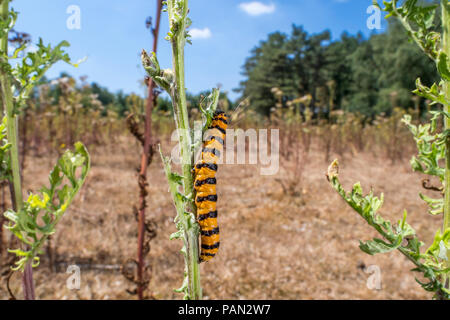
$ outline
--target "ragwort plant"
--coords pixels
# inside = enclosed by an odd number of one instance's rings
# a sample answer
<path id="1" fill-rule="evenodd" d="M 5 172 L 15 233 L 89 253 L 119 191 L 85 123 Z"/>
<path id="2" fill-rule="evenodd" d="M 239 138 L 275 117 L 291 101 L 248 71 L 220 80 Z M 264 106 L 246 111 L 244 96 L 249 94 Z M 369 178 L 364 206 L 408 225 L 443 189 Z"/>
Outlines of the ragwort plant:
<path id="1" fill-rule="evenodd" d="M 280 99 L 278 104 L 271 111 L 271 122 L 277 128 L 282 128 L 281 132 L 280 147 L 280 155 L 283 160 L 282 170 L 287 174 L 283 174 L 281 178 L 276 178 L 275 181 L 280 184 L 285 194 L 294 197 L 302 196 L 304 192 L 304 174 L 306 170 L 312 142 L 312 128 L 311 124 L 312 120 L 312 113 L 309 106 L 312 99 L 310 95 L 287 102 L 287 107 L 283 108 L 281 101 L 283 93 L 279 88 L 273 88 L 272 91 L 276 97 Z M 306 105 L 303 115 L 300 109 L 301 105 Z"/>
<path id="2" fill-rule="evenodd" d="M 10 56 L 8 49 L 8 36 L 15 24 L 18 13 L 9 7 L 11 0 L 0 0 L 0 67 L 1 95 L 3 106 L 4 116 L 0 130 L 0 176 L 13 185 L 12 192 L 12 198 L 13 208 L 6 211 L 3 215 L 9 220 L 9 224 L 5 227 L 11 231 L 22 244 L 23 247 L 8 251 L 16 255 L 18 259 L 13 270 L 24 271 L 23 284 L 25 299 L 35 299 L 32 275 L 32 267 L 37 267 L 40 261 L 39 254 L 48 237 L 56 232 L 56 227 L 86 179 L 90 166 L 90 160 L 87 150 L 81 142 L 75 143 L 75 151 L 66 151 L 60 158 L 49 176 L 49 186 L 41 189 L 39 194 L 30 193 L 25 201 L 23 198 L 19 157 L 18 120 L 21 110 L 25 105 L 31 93 L 49 68 L 57 62 L 62 61 L 73 65 L 68 55 L 63 49 L 70 45 L 64 41 L 54 47 L 47 45 L 40 39 L 35 50 L 29 50 L 26 43 L 21 44 Z"/>
<path id="3" fill-rule="evenodd" d="M 195 135 L 190 126 L 186 95 L 184 57 L 184 50 L 186 42 L 190 43 L 190 36 L 187 30 L 192 23 L 188 16 L 188 0 L 169 0 L 164 2 L 165 10 L 168 14 L 170 30 L 166 39 L 170 41 L 172 46 L 173 70 L 169 69 L 163 70 L 161 69 L 155 53 L 149 55 L 143 50 L 142 57 L 142 63 L 149 76 L 154 80 L 157 85 L 163 89 L 171 96 L 174 118 L 179 138 L 179 152 L 181 163 L 181 174 L 172 171 L 171 159 L 162 155 L 160 151 L 169 185 L 177 213 L 175 223 L 178 231 L 172 235 L 170 239 L 182 239 L 184 244 L 182 250 L 185 260 L 185 276 L 182 287 L 176 291 L 184 294 L 184 299 L 191 299 L 195 300 L 202 299 L 202 291 L 200 279 L 199 258 L 199 235 L 200 229 L 196 219 L 196 207 L 194 201 L 194 180 L 193 173 L 194 161 L 197 148 L 201 145 L 203 134 Z M 210 124 L 219 101 L 219 90 L 215 89 L 211 94 L 202 101 L 200 108 L 204 118 L 202 133 L 206 131 Z"/>
<path id="4" fill-rule="evenodd" d="M 333 187 L 352 208 L 372 227 L 383 237 L 360 243 L 360 249 L 371 255 L 397 250 L 413 263 L 415 267 L 412 271 L 420 273 L 427 280 L 423 282 L 416 280 L 426 291 L 433 292 L 435 299 L 450 300 L 450 151 L 450 5 L 448 0 L 442 0 L 440 5 L 442 12 L 442 34 L 433 30 L 433 23 L 438 5 L 419 6 L 416 0 L 406 0 L 400 5 L 400 1 L 384 1 L 384 10 L 388 13 L 387 17 L 394 17 L 400 20 L 415 43 L 435 62 L 442 80 L 439 84 L 434 84 L 430 87 L 424 86 L 418 78 L 417 83 L 417 89 L 413 92 L 421 97 L 431 100 L 434 104 L 443 106 L 443 110 L 430 112 L 432 116 L 430 123 L 416 126 L 411 121 L 411 116 L 405 116 L 403 120 L 413 135 L 418 148 L 418 155 L 411 160 L 413 170 L 419 172 L 439 178 L 443 187 L 433 187 L 425 183 L 424 187 L 443 193 L 443 197 L 435 199 L 420 195 L 430 208 L 429 212 L 434 215 L 444 215 L 444 221 L 442 229 L 437 230 L 433 244 L 424 252 L 420 250 L 424 243 L 420 241 L 415 231 L 406 221 L 407 215 L 405 210 L 402 218 L 395 225 L 377 214 L 383 203 L 383 195 L 376 197 L 371 191 L 368 195 L 364 195 L 360 183 L 355 184 L 350 192 L 346 192 L 340 183 L 338 177 L 338 163 L 336 159 L 328 168 L 328 179 Z M 438 130 L 438 121 L 443 121 L 445 125 L 442 130 Z M 441 162 L 445 162 L 445 166 L 441 167 Z"/>

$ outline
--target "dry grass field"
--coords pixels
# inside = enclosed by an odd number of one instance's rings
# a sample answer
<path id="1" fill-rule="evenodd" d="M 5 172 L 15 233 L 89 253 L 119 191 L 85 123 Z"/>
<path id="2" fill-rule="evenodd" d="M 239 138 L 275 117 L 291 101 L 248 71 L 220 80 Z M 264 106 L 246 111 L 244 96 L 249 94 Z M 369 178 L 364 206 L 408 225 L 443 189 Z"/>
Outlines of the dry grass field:
<path id="1" fill-rule="evenodd" d="M 218 257 L 201 266 L 204 299 L 425 299 L 431 298 L 415 282 L 413 273 L 401 271 L 413 267 L 398 252 L 371 257 L 358 250 L 358 239 L 366 240 L 377 235 L 338 196 L 327 183 L 325 176 L 328 164 L 324 162 L 323 154 L 318 148 L 313 148 L 304 176 L 302 197 L 287 197 L 275 179 L 281 176 L 260 176 L 258 166 L 244 165 L 222 165 L 219 170 L 218 201 L 221 245 Z M 132 212 L 132 205 L 136 203 L 138 190 L 135 167 L 139 161 L 138 146 L 124 136 L 115 146 L 91 148 L 92 168 L 86 184 L 60 225 L 52 241 L 55 251 L 55 259 L 62 267 L 53 273 L 44 254 L 41 265 L 35 272 L 37 299 L 136 299 L 125 291 L 134 288 L 117 269 L 124 261 L 136 255 L 137 224 Z M 410 223 L 429 244 L 442 218 L 426 215 L 427 208 L 417 195 L 422 191 L 420 175 L 412 172 L 406 159 L 400 164 L 392 165 L 386 159 L 360 153 L 341 159 L 341 180 L 346 188 L 350 188 L 353 182 L 360 181 L 367 192 L 371 187 L 378 193 L 385 192 L 385 204 L 381 211 L 386 217 L 395 220 L 401 217 L 403 209 L 408 209 Z M 156 299 L 181 299 L 180 295 L 172 291 L 181 284 L 184 265 L 180 251 L 181 241 L 169 241 L 169 235 L 175 231 L 173 220 L 175 214 L 160 160 L 156 159 L 149 169 L 150 190 L 148 216 L 156 219 L 158 236 L 151 242 L 151 250 L 146 261 L 152 265 L 153 272 L 149 290 Z M 54 159 L 35 158 L 28 162 L 25 172 L 25 190 L 34 190 L 47 181 L 47 174 Z M 70 291 L 66 286 L 65 263 L 82 265 L 80 291 Z M 372 264 L 380 267 L 382 279 L 382 290 L 369 290 L 366 284 L 369 274 L 364 271 Z M 21 298 L 20 277 L 16 273 L 11 280 L 12 290 Z M 0 299 L 8 299 L 4 278 L 0 278 Z M 95 270 L 94 265 L 112 265 L 112 270 Z"/>

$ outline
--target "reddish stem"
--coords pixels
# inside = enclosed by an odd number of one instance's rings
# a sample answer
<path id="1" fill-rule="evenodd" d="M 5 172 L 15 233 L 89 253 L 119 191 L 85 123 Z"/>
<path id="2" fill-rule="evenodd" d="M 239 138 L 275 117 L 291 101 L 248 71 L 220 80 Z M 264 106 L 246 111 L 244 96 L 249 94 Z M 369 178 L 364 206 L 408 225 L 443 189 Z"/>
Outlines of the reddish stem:
<path id="1" fill-rule="evenodd" d="M 0 214 L 0 259 L 3 259 L 4 249 L 4 244 L 3 246 L 4 240 L 3 231 L 4 225 L 6 221 L 4 220 L 6 220 L 3 214 Z M 5 180 L 4 182 L 0 184 L 1 194 L 1 203 L 0 207 L 2 213 L 6 211 L 7 210 L 6 199 L 6 194 L 5 190 L 7 185 L 8 185 Z"/>
<path id="2" fill-rule="evenodd" d="M 33 273 L 32 266 L 29 262 L 25 267 L 24 274 L 23 272 L 22 282 L 24 295 L 24 299 L 27 300 L 35 300 L 35 291 L 33 279 Z"/>
<path id="3" fill-rule="evenodd" d="M 147 193 L 146 189 L 147 183 L 147 169 L 149 164 L 153 146 L 152 131 L 152 112 L 154 105 L 154 93 L 155 85 L 152 79 L 149 79 L 148 86 L 148 95 L 145 113 L 145 119 L 144 148 L 141 160 L 139 183 L 140 189 L 141 189 L 139 202 L 138 227 L 138 286 L 137 291 L 139 300 L 144 300 L 144 291 L 145 287 L 144 282 L 144 268 L 145 270 L 144 256 L 145 224 L 146 197 Z M 153 31 L 154 40 L 153 43 L 153 52 L 157 53 L 158 38 L 162 7 L 162 0 L 157 0 L 157 18 L 155 27 Z"/>

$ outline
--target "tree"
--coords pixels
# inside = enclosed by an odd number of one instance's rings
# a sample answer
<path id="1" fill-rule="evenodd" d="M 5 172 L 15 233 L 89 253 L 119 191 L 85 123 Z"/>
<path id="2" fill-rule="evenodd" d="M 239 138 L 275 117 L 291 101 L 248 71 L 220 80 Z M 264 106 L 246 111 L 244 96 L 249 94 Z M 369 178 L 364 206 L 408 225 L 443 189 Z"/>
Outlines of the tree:
<path id="1" fill-rule="evenodd" d="M 282 103 L 308 94 L 312 96 L 312 108 L 326 113 L 330 108 L 338 108 L 361 113 L 369 117 L 384 112 L 389 114 L 393 107 L 409 108 L 413 105 L 411 92 L 415 87 L 415 80 L 418 74 L 425 84 L 433 83 L 438 78 L 433 62 L 425 56 L 408 40 L 408 36 L 399 23 L 390 21 L 387 33 L 371 35 L 367 40 L 360 33 L 355 36 L 344 33 L 339 40 L 332 42 L 329 30 L 310 36 L 302 27 L 293 25 L 291 35 L 277 32 L 270 34 L 267 39 L 254 48 L 244 64 L 242 73 L 246 78 L 236 91 L 241 92 L 243 98 L 250 98 L 251 108 L 266 116 L 279 101 L 275 98 L 271 90 L 275 87 L 283 92 Z"/>

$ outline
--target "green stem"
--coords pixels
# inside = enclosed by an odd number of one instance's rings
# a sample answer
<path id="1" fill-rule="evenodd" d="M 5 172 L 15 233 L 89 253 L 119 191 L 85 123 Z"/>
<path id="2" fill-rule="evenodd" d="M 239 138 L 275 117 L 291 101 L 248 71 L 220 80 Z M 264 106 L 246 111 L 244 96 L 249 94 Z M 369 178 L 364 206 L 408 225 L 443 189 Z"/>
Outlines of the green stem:
<path id="1" fill-rule="evenodd" d="M 17 113 L 14 107 L 13 94 L 11 87 L 11 81 L 9 75 L 5 70 L 1 70 L 0 75 L 1 88 L 2 92 L 3 108 L 6 114 L 7 120 L 7 133 L 8 141 L 11 145 L 10 154 L 10 158 L 12 174 L 12 179 L 14 191 L 14 199 L 11 200 L 15 203 L 15 209 L 17 213 L 22 209 L 23 203 L 23 198 L 21 181 L 20 168 L 18 145 L 18 118 Z M 27 264 L 23 276 L 23 286 L 24 296 L 26 300 L 34 300 L 35 298 L 32 269 L 31 264 Z M 8 46 L 8 32 L 0 39 L 0 48 L 3 53 L 1 57 L 3 65 L 7 64 Z M 2 0 L 0 7 L 0 15 L 3 21 L 6 21 L 9 17 L 9 0 Z"/>
<path id="2" fill-rule="evenodd" d="M 18 118 L 16 113 L 15 115 L 13 96 L 11 89 L 11 84 L 9 76 L 4 70 L 0 74 L 0 78 L 2 91 L 3 107 L 6 113 L 7 121 L 7 131 L 8 141 L 11 145 L 10 153 L 13 182 L 14 187 L 15 199 L 14 199 L 17 211 L 21 209 L 23 200 L 21 184 L 20 168 L 17 136 L 18 128 Z M 3 0 L 0 7 L 0 15 L 4 21 L 8 19 L 9 11 L 9 1 Z M 3 52 L 7 53 L 8 47 L 8 34 L 5 34 L 0 40 L 0 47 Z M 3 63 L 7 63 L 7 61 L 3 61 Z"/>
<path id="3" fill-rule="evenodd" d="M 450 227 L 450 139 L 447 139 L 446 146 L 446 159 L 445 182 L 445 194 L 444 217 L 444 231 Z M 443 50 L 448 56 L 450 53 L 450 35 L 449 31 L 450 25 L 450 9 L 447 1 L 442 1 L 443 37 Z M 450 83 L 446 80 L 444 86 L 446 99 L 450 99 Z M 445 120 L 445 128 L 450 130 L 450 118 L 444 116 Z M 445 104 L 445 110 L 447 113 L 450 112 L 450 106 Z"/>
<path id="4" fill-rule="evenodd" d="M 188 11 L 188 0 L 179 1 L 172 0 L 168 2 L 168 8 L 170 27 L 173 32 L 171 39 L 172 45 L 173 64 L 175 79 L 175 85 L 172 89 L 172 97 L 174 109 L 175 119 L 179 135 L 182 165 L 183 185 L 184 193 L 189 200 L 184 211 L 196 214 L 196 208 L 193 202 L 194 194 L 193 184 L 194 180 L 192 172 L 194 157 L 192 146 L 192 140 L 188 114 L 185 84 L 185 71 L 184 50 L 186 42 L 185 32 L 187 27 L 186 23 L 186 19 Z M 188 275 L 188 287 L 190 299 L 197 300 L 202 299 L 201 281 L 200 277 L 199 260 L 198 229 L 191 225 L 188 217 L 183 212 L 178 212 L 180 221 L 183 221 L 184 229 L 184 241 L 186 248 L 186 267 Z M 182 12 L 177 12 L 182 18 L 176 17 L 176 2 L 180 2 Z"/>
<path id="5" fill-rule="evenodd" d="M 444 215 L 443 231 L 447 230 L 450 226 L 450 139 L 447 137 L 446 146 L 446 156 L 445 179 L 444 185 L 445 187 Z M 442 15 L 443 34 L 442 36 L 443 50 L 449 57 L 450 53 L 450 9 L 448 1 L 441 1 L 442 9 Z M 450 99 L 450 83 L 447 81 L 444 82 L 445 97 L 447 100 Z M 445 129 L 450 130 L 450 118 L 444 116 L 445 122 Z M 450 105 L 445 105 L 445 110 L 447 113 L 450 112 Z M 450 262 L 447 262 L 447 267 L 450 267 Z M 450 252 L 448 255 L 450 261 Z M 447 286 L 448 284 L 448 278 L 447 280 Z"/>
<path id="6" fill-rule="evenodd" d="M 434 61 L 436 61 L 436 57 L 430 51 L 425 48 L 423 42 L 417 37 L 416 32 L 411 26 L 409 22 L 407 17 L 402 17 L 400 13 L 398 12 L 397 8 L 397 4 L 395 3 L 393 7 L 393 11 L 397 16 L 403 27 L 407 30 L 410 37 L 422 50 L 428 57 Z"/>
<path id="7" fill-rule="evenodd" d="M 380 224 L 375 221 L 374 216 L 377 214 L 376 211 L 369 215 L 364 212 L 364 207 L 354 201 L 352 196 L 348 196 L 346 192 L 343 188 L 338 179 L 337 175 L 333 176 L 328 175 L 332 187 L 336 190 L 352 209 L 356 211 L 361 217 L 385 239 L 389 242 L 389 244 L 393 245 L 397 242 L 396 238 L 388 233 Z M 425 270 L 427 269 L 426 265 L 422 264 L 420 260 L 421 259 L 416 257 L 416 252 L 411 252 L 408 248 L 401 246 L 397 247 L 397 249 L 400 252 L 420 270 Z M 436 276 L 430 274 L 426 277 L 433 283 L 441 282 L 442 283 L 441 279 L 436 278 Z"/>

